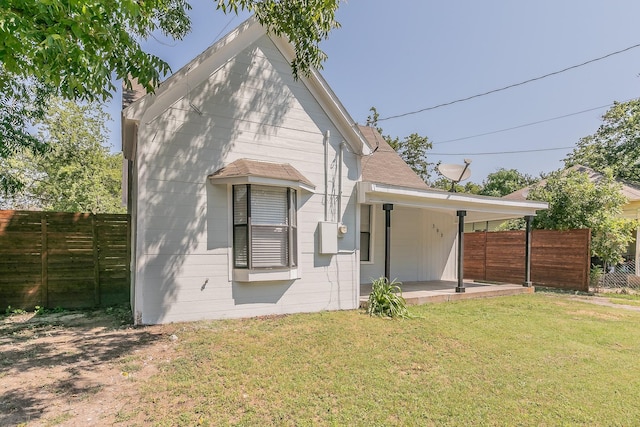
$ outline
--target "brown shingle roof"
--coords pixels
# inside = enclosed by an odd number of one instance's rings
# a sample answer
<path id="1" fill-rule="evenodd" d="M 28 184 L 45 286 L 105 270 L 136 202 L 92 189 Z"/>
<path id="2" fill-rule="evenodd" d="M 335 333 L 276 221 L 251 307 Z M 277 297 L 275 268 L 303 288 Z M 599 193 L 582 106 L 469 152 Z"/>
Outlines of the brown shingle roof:
<path id="1" fill-rule="evenodd" d="M 427 185 L 404 161 L 397 153 L 383 138 L 375 128 L 367 126 L 359 126 L 361 132 L 365 137 L 369 143 L 375 150 L 374 154 L 368 157 L 364 157 L 362 160 L 363 167 L 362 174 L 363 181 L 384 184 L 420 189 L 430 189 Z"/>
<path id="2" fill-rule="evenodd" d="M 251 160 L 243 158 L 235 161 L 214 172 L 208 177 L 213 180 L 226 178 L 245 177 L 252 176 L 273 179 L 277 179 L 298 182 L 312 188 L 316 186 L 299 172 L 299 171 L 289 164 L 283 163 L 276 163 L 261 161 Z"/>
<path id="3" fill-rule="evenodd" d="M 129 77 L 132 86 L 130 90 L 126 87 L 126 83 L 123 79 L 122 90 L 122 109 L 126 108 L 134 102 L 143 97 L 147 93 L 145 88 L 139 83 L 137 79 Z"/>

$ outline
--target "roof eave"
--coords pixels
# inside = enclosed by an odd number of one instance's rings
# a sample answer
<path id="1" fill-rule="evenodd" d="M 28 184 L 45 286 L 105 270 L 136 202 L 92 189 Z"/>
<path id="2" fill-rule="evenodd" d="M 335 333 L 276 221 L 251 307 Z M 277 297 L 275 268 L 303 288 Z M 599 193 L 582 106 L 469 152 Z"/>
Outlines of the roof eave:
<path id="1" fill-rule="evenodd" d="M 228 61 L 238 50 L 238 46 L 244 46 L 256 40 L 267 32 L 252 15 L 239 26 L 220 39 L 184 66 L 170 76 L 157 87 L 154 93 L 148 93 L 131 104 L 123 110 L 123 118 L 134 121 L 138 121 L 147 113 L 151 118 L 164 109 L 164 104 L 169 103 L 175 98 L 183 95 L 184 89 L 183 80 L 188 76 L 190 84 L 195 87 L 201 81 L 208 77 L 212 71 L 218 68 Z"/>
<path id="2" fill-rule="evenodd" d="M 315 186 L 311 184 L 299 181 L 290 180 L 275 178 L 256 176 L 245 176 L 223 177 L 218 177 L 211 175 L 208 177 L 212 184 L 228 184 L 232 185 L 247 184 L 256 184 L 273 186 L 288 187 L 304 190 L 313 193 L 315 190 Z"/>
<path id="3" fill-rule="evenodd" d="M 496 219 L 504 219 L 520 217 L 530 215 L 536 215 L 536 211 L 547 209 L 549 205 L 545 202 L 535 201 L 516 201 L 484 196 L 479 196 L 460 193 L 453 193 L 434 190 L 422 190 L 368 182 L 358 182 L 358 199 L 360 203 L 392 203 L 402 206 L 450 211 L 464 210 L 478 214 L 484 217 L 490 216 Z"/>

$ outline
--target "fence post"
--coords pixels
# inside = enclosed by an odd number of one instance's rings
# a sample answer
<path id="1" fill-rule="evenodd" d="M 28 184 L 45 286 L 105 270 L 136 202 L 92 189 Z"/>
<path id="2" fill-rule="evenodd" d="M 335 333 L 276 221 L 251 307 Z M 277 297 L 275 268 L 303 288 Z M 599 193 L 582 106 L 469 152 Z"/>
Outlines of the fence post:
<path id="1" fill-rule="evenodd" d="M 464 218 L 466 215 L 466 210 L 459 210 L 456 212 L 458 219 L 458 245 L 457 276 L 457 286 L 455 289 L 456 293 L 465 293 L 464 278 Z"/>
<path id="2" fill-rule="evenodd" d="M 100 294 L 99 255 L 100 246 L 98 242 L 97 215 L 94 213 L 92 213 L 92 228 L 93 250 L 94 272 L 94 305 L 98 308 L 100 305 Z"/>
<path id="3" fill-rule="evenodd" d="M 484 232 L 484 245 L 483 249 L 484 253 L 483 276 L 482 279 L 486 281 L 487 280 L 487 247 L 488 229 L 488 225 L 487 228 Z"/>
<path id="4" fill-rule="evenodd" d="M 47 214 L 43 212 L 41 215 L 41 302 L 44 307 L 49 307 L 48 288 L 48 250 L 47 227 Z"/>
<path id="5" fill-rule="evenodd" d="M 525 236 L 525 278 L 523 286 L 528 287 L 532 287 L 531 274 L 531 241 L 532 233 L 531 228 L 533 216 L 527 215 L 525 218 L 526 225 Z"/>

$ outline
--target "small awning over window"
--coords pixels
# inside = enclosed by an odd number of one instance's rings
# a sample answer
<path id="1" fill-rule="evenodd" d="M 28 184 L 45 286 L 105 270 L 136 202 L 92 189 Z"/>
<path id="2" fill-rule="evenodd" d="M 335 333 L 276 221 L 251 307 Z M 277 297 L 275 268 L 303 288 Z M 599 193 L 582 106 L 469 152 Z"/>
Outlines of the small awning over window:
<path id="1" fill-rule="evenodd" d="M 211 182 L 215 184 L 235 184 L 254 183 L 258 184 L 284 186 L 303 189 L 307 191 L 314 192 L 315 185 L 290 164 L 284 163 L 276 163 L 244 159 L 239 159 L 229 164 L 209 175 Z"/>

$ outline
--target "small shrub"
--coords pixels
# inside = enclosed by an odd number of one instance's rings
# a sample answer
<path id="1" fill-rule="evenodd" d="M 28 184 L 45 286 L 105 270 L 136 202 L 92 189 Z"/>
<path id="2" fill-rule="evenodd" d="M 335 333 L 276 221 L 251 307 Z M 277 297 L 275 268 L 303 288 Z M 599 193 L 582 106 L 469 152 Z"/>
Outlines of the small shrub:
<path id="1" fill-rule="evenodd" d="M 7 315 L 19 315 L 28 313 L 26 311 L 26 310 L 19 308 L 15 308 L 10 305 L 6 308 L 5 313 Z"/>
<path id="2" fill-rule="evenodd" d="M 590 286 L 596 289 L 596 291 L 599 289 L 604 272 L 602 266 L 593 264 L 591 267 L 590 272 L 589 280 L 590 282 Z"/>
<path id="3" fill-rule="evenodd" d="M 382 277 L 373 281 L 372 288 L 368 301 L 367 312 L 370 316 L 375 316 L 395 318 L 396 317 L 405 318 L 410 317 L 406 306 L 406 302 L 402 296 L 400 285 L 402 284 L 394 279 L 391 283 L 387 278 Z"/>

